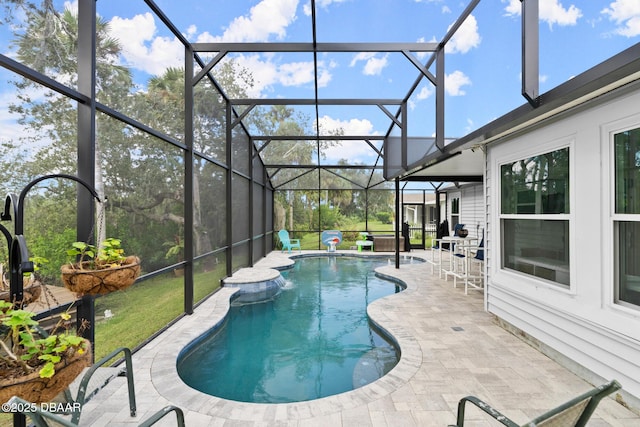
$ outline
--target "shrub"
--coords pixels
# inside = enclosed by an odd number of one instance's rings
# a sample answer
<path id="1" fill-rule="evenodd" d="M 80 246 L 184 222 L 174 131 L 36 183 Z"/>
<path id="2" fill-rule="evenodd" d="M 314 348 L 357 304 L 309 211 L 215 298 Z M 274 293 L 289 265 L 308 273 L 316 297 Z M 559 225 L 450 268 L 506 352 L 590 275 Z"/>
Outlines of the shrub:
<path id="1" fill-rule="evenodd" d="M 391 224 L 392 222 L 393 214 L 390 212 L 377 212 L 376 214 L 376 218 L 381 222 L 384 224 Z"/>

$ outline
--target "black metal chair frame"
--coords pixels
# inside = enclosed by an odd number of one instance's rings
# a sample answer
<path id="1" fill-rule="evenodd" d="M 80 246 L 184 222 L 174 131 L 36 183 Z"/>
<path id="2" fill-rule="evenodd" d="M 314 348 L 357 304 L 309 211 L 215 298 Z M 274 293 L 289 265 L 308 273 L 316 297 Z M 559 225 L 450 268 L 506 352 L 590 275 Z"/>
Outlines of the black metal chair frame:
<path id="1" fill-rule="evenodd" d="M 522 425 L 522 427 L 547 426 L 576 427 L 584 427 L 593 414 L 600 401 L 605 397 L 621 388 L 621 386 L 615 379 L 610 382 L 602 385 L 580 395 Z M 463 427 L 465 416 L 465 406 L 467 402 L 471 403 L 495 419 L 502 424 L 509 427 L 520 427 L 520 425 L 510 419 L 487 403 L 474 396 L 466 396 L 459 401 L 457 415 L 457 420 L 456 424 L 449 427 Z M 554 422 L 566 411 L 579 407 L 582 403 L 584 405 L 575 422 L 568 426 L 564 420 L 555 425 Z"/>

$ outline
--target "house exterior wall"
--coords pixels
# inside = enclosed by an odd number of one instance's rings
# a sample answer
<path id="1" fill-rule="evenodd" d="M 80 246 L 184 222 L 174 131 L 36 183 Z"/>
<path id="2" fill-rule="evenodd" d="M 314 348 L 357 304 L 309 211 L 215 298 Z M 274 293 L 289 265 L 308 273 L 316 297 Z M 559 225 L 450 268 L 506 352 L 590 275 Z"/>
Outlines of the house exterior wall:
<path id="1" fill-rule="evenodd" d="M 469 236 L 481 239 L 485 224 L 485 210 L 483 194 L 483 188 L 482 184 L 472 184 L 461 188 L 461 222 L 465 224 L 465 228 L 469 231 Z"/>
<path id="2" fill-rule="evenodd" d="M 485 210 L 484 191 L 483 184 L 479 183 L 473 184 L 466 184 L 458 188 L 453 188 L 445 190 L 447 194 L 447 218 L 450 230 L 452 234 L 453 226 L 451 217 L 452 213 L 452 200 L 456 198 L 460 199 L 459 218 L 459 222 L 465 225 L 465 229 L 469 230 L 469 237 L 481 238 L 485 225 Z M 442 218 L 445 218 L 443 211 Z"/>
<path id="3" fill-rule="evenodd" d="M 640 88 L 632 92 L 613 96 L 590 107 L 586 107 L 516 136 L 487 146 L 486 178 L 485 182 L 487 214 L 486 244 L 488 249 L 486 299 L 487 310 L 517 329 L 524 332 L 582 377 L 597 383 L 604 379 L 616 379 L 622 383 L 626 398 L 634 400 L 633 404 L 637 409 L 640 398 L 640 308 L 617 303 L 615 297 L 615 271 L 613 211 L 613 163 L 611 134 L 626 129 L 640 128 Z M 504 211 L 501 218 L 501 166 L 564 148 L 569 147 L 569 186 L 568 241 L 569 283 L 564 287 L 553 281 L 503 267 L 502 251 Z M 539 239 L 554 239 L 549 236 L 523 234 L 517 238 L 530 239 L 530 246 L 537 246 Z"/>

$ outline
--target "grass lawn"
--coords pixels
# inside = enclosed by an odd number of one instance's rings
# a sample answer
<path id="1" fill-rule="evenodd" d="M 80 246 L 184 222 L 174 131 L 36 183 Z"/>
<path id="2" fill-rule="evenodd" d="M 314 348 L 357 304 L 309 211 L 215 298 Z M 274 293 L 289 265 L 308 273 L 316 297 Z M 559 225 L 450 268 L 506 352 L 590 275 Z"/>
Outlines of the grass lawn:
<path id="1" fill-rule="evenodd" d="M 370 232 L 379 232 L 392 233 L 394 232 L 392 224 L 384 224 L 379 221 L 369 221 L 367 228 L 364 221 L 362 222 L 353 224 L 349 226 L 349 229 L 358 231 L 342 231 L 343 235 L 343 242 L 336 248 L 344 250 L 356 245 L 356 240 L 360 240 L 360 231 L 368 230 Z M 300 238 L 301 248 L 304 250 L 317 250 L 320 233 L 314 232 L 309 232 L 307 233 L 297 233 L 291 238 Z M 319 249 L 325 249 L 323 246 Z"/>
<path id="2" fill-rule="evenodd" d="M 136 284 L 125 290 L 112 293 L 96 299 L 95 304 L 96 315 L 95 346 L 95 360 L 98 360 L 115 349 L 121 347 L 133 348 L 161 329 L 184 311 L 184 278 L 171 275 L 164 275 Z M 220 284 L 220 279 L 225 276 L 225 265 L 219 265 L 214 269 L 205 273 L 195 273 L 194 278 L 194 298 L 197 302 L 218 288 Z M 0 413 L 0 427 L 8 427 L 13 426 L 13 414 Z M 113 318 L 104 320 L 104 312 L 107 308 L 113 312 Z"/>
<path id="3" fill-rule="evenodd" d="M 119 347 L 125 347 L 134 348 L 184 312 L 184 278 L 169 275 L 154 278 L 135 285 L 128 289 L 120 292 L 116 292 L 97 299 L 95 303 L 96 316 L 95 335 L 95 361 L 99 359 L 110 352 Z M 194 300 L 198 301 L 219 287 L 220 280 L 224 275 L 224 265 L 219 265 L 214 269 L 205 273 L 196 273 L 194 277 Z M 106 309 L 111 310 L 113 317 L 107 320 L 103 318 Z"/>
<path id="4" fill-rule="evenodd" d="M 348 227 L 353 230 L 363 230 L 367 229 L 369 232 L 391 234 L 395 233 L 395 231 L 392 224 L 384 224 L 379 221 L 369 221 L 367 228 L 364 222 L 354 224 Z M 318 245 L 319 233 L 315 232 L 298 232 L 292 237 L 300 239 L 301 248 L 304 250 L 318 250 Z M 336 249 L 347 250 L 356 245 L 356 240 L 360 240 L 359 231 L 343 231 L 343 242 Z M 427 235 L 425 239 L 425 247 L 432 247 L 432 237 Z M 421 239 L 412 239 L 411 244 L 420 244 L 422 243 Z M 319 249 L 325 249 L 323 246 Z"/>

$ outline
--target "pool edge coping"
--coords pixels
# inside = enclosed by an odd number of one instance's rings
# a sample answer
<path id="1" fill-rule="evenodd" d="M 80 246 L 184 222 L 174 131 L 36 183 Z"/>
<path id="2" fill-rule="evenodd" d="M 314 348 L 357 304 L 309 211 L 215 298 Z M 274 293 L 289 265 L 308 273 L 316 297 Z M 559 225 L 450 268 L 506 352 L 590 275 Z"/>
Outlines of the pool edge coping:
<path id="1" fill-rule="evenodd" d="M 372 322 L 387 332 L 396 342 L 400 350 L 400 361 L 389 373 L 377 380 L 357 389 L 313 400 L 289 403 L 251 403 L 228 400 L 205 394 L 190 387 L 179 377 L 176 364 L 178 356 L 182 350 L 209 330 L 224 321 L 230 307 L 232 298 L 239 289 L 225 287 L 198 306 L 192 315 L 183 318 L 150 344 L 145 352 L 151 359 L 150 378 L 154 388 L 159 395 L 184 409 L 240 421 L 253 421 L 257 418 L 266 421 L 279 421 L 291 419 L 303 419 L 326 415 L 368 404 L 384 398 L 404 385 L 417 373 L 422 362 L 422 351 L 417 341 L 400 323 L 388 315 L 388 311 L 395 306 L 399 311 L 403 300 L 411 297 L 413 287 L 389 272 L 381 273 L 377 270 L 390 269 L 386 266 L 376 268 L 376 273 L 401 284 L 405 287 L 404 291 L 384 297 L 371 303 L 367 308 L 367 312 Z M 296 254 L 284 254 L 283 266 L 289 265 Z M 304 255 L 326 255 L 326 252 L 312 252 Z M 357 254 L 351 256 L 367 256 Z"/>

